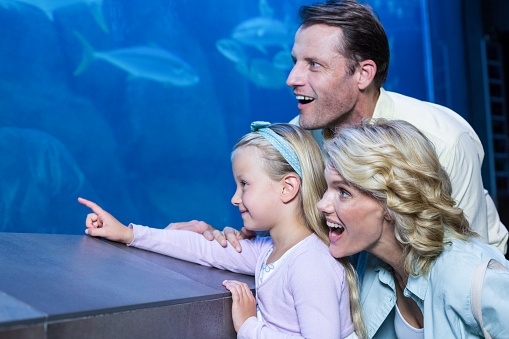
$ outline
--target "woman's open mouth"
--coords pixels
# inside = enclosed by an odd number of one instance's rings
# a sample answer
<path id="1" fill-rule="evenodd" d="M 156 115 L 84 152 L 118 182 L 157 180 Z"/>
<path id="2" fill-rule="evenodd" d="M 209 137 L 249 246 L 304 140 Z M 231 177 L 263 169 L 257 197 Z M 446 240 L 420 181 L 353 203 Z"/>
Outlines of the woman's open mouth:
<path id="1" fill-rule="evenodd" d="M 339 224 L 328 221 L 327 220 L 327 225 L 330 229 L 330 235 L 334 236 L 332 237 L 337 237 L 341 235 L 344 231 L 344 228 L 340 225 Z"/>

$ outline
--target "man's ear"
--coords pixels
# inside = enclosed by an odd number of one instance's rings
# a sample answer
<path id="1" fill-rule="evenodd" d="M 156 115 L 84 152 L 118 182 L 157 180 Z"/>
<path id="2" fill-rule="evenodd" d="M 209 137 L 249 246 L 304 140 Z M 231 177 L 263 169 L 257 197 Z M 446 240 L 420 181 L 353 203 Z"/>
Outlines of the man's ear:
<path id="1" fill-rule="evenodd" d="M 282 188 L 281 193 L 281 199 L 283 203 L 287 203 L 291 201 L 298 195 L 300 188 L 300 180 L 297 175 L 293 173 L 288 173 L 280 182 Z"/>
<path id="2" fill-rule="evenodd" d="M 376 63 L 372 60 L 363 60 L 359 65 L 357 71 L 358 69 L 359 74 L 358 81 L 358 85 L 360 90 L 364 90 L 371 84 L 372 84 L 374 78 L 376 74 L 377 68 Z"/>

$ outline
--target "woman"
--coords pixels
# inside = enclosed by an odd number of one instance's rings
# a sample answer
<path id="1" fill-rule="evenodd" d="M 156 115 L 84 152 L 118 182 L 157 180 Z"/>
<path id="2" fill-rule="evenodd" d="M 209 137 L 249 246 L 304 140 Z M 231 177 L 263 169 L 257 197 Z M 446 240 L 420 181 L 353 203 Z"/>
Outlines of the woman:
<path id="1" fill-rule="evenodd" d="M 470 227 L 461 209 L 454 207 L 455 202 L 451 197 L 451 185 L 445 170 L 441 167 L 431 142 L 412 125 L 403 121 L 378 120 L 375 124 L 362 123 L 341 131 L 324 146 L 330 158 L 325 172 L 328 188 L 317 208 L 325 214 L 330 231 L 330 252 L 336 259 L 354 255 L 361 284 L 361 298 L 364 308 L 368 338 L 482 338 L 483 333 L 472 312 L 471 297 L 471 286 L 475 268 L 479 263 L 494 258 L 509 268 L 508 263 L 498 249 L 480 242 Z M 486 330 L 495 338 L 509 337 L 509 326 L 506 320 L 509 309 L 509 271 L 487 269 L 482 289 L 482 314 Z"/>

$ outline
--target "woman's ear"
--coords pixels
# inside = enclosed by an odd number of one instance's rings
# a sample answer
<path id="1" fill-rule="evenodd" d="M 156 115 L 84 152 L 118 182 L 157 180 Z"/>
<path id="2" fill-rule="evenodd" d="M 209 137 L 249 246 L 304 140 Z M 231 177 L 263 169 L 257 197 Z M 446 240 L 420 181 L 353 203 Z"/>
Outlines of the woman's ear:
<path id="1" fill-rule="evenodd" d="M 285 176 L 280 182 L 282 188 L 281 195 L 281 199 L 283 203 L 287 203 L 291 201 L 297 196 L 300 189 L 300 181 L 299 177 L 295 174 L 294 173 L 290 173 Z"/>
<path id="2" fill-rule="evenodd" d="M 386 210 L 385 212 L 384 210 L 384 219 L 389 222 L 392 222 L 394 219 L 391 212 Z"/>
<path id="3" fill-rule="evenodd" d="M 364 90 L 372 83 L 374 78 L 376 74 L 377 68 L 376 63 L 372 60 L 367 59 L 361 62 L 358 67 L 359 71 L 358 84 L 360 90 Z"/>

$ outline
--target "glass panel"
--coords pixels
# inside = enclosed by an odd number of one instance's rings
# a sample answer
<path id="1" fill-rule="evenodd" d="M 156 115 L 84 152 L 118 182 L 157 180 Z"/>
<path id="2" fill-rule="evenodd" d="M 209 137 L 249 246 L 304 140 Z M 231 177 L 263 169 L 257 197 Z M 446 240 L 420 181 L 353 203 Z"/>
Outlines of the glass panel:
<path id="1" fill-rule="evenodd" d="M 95 201 L 124 223 L 133 222 L 164 228 L 169 222 L 195 219 L 204 220 L 219 228 L 242 225 L 237 209 L 229 203 L 235 185 L 231 177 L 230 151 L 237 139 L 249 131 L 250 121 L 287 122 L 298 114 L 295 98 L 285 82 L 292 64 L 290 56 L 298 8 L 313 1 L 165 0 L 0 0 L 0 152 L 0 231 L 83 234 L 87 209 L 76 202 L 78 195 Z M 390 1 L 375 0 L 372 4 L 386 28 L 392 50 L 391 67 L 386 89 L 426 99 L 425 52 L 422 5 L 420 0 Z"/>
<path id="2" fill-rule="evenodd" d="M 463 27 L 463 20 L 462 15 L 464 15 L 462 6 L 471 6 L 463 3 L 461 0 L 451 0 L 447 1 L 435 0 L 426 0 L 429 1 L 431 45 L 434 66 L 433 71 L 435 91 L 435 102 L 446 107 L 450 108 L 469 121 L 471 114 L 468 99 L 468 81 L 467 66 L 465 58 L 465 47 L 466 49 Z"/>

